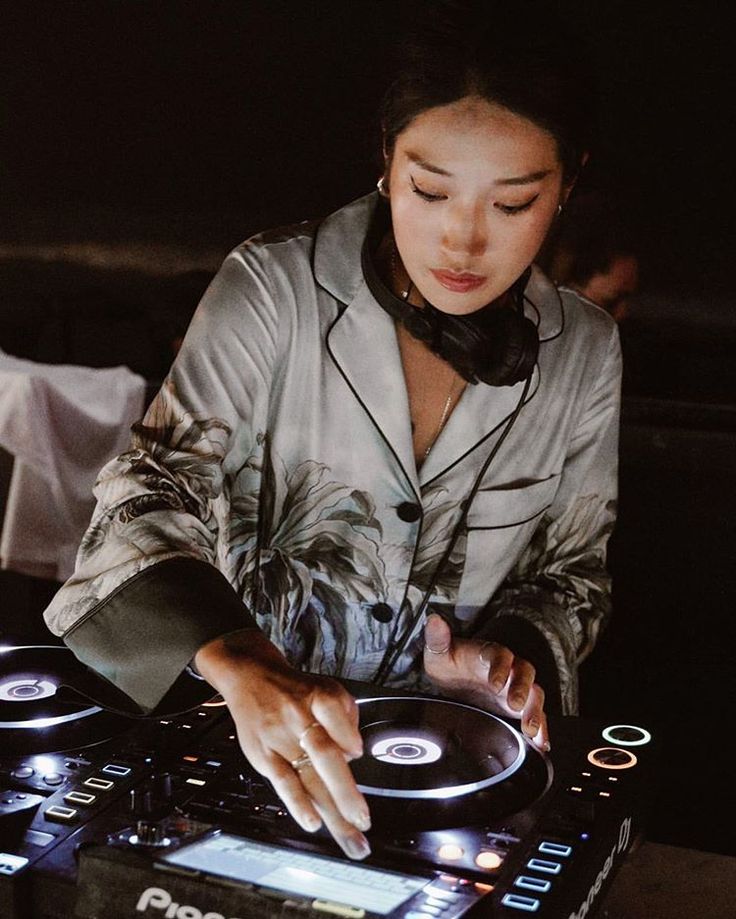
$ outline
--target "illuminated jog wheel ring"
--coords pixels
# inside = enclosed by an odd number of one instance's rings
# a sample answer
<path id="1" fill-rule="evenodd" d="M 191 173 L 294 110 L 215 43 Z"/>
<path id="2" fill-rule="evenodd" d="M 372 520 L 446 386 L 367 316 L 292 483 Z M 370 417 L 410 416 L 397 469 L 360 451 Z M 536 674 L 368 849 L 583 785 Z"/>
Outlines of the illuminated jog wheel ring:
<path id="1" fill-rule="evenodd" d="M 634 753 L 630 751 L 612 747 L 596 748 L 589 752 L 587 758 L 590 763 L 600 768 L 611 770 L 622 770 L 631 768 L 637 764 L 638 760 Z"/>
<path id="2" fill-rule="evenodd" d="M 624 746 L 642 746 L 651 742 L 652 736 L 650 732 L 645 729 L 638 726 L 620 724 L 607 726 L 602 732 L 602 736 L 608 743 Z"/>

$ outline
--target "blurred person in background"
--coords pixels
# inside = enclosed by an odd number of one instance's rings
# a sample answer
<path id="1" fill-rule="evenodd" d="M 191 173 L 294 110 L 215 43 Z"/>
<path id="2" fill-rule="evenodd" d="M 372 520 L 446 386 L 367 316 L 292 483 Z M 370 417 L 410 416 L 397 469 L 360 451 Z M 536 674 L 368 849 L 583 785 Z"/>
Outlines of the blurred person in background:
<path id="1" fill-rule="evenodd" d="M 639 260 L 636 243 L 631 232 L 610 200 L 601 193 L 591 192 L 570 198 L 538 262 L 555 283 L 573 290 L 607 311 L 619 323 L 631 317 L 631 298 L 639 288 Z"/>

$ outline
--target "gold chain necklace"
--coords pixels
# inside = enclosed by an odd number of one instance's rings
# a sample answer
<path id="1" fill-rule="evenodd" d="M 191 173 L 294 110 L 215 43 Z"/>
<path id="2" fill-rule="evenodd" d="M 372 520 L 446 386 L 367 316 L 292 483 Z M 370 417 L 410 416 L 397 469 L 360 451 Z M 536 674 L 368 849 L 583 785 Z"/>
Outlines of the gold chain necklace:
<path id="1" fill-rule="evenodd" d="M 424 453 L 423 459 L 426 459 L 437 440 L 446 423 L 453 397 L 455 388 L 456 376 L 453 371 L 450 387 L 450 390 L 442 412 L 438 426 L 433 438 L 427 447 Z"/>

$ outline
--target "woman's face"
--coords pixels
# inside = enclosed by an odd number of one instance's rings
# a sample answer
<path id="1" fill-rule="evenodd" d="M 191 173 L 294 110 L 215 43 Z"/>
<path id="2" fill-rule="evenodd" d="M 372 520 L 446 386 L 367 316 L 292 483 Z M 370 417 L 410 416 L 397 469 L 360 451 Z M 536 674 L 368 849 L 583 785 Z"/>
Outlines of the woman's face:
<path id="1" fill-rule="evenodd" d="M 566 193 L 556 142 L 552 135 L 525 118 L 477 97 L 470 97 L 430 109 L 417 116 L 397 138 L 390 163 L 389 182 L 393 230 L 399 255 L 412 282 L 425 299 L 447 313 L 466 314 L 477 310 L 505 292 L 533 260 Z"/>

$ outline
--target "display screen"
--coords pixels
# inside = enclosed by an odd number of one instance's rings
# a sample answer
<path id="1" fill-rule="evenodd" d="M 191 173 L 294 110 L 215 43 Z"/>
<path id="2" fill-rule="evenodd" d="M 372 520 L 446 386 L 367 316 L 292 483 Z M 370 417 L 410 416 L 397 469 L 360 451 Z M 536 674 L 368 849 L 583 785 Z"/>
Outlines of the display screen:
<path id="1" fill-rule="evenodd" d="M 355 863 L 262 843 L 227 833 L 218 833 L 192 843 L 162 857 L 162 862 L 276 890 L 314 900 L 324 900 L 387 915 L 428 884 L 428 878 L 419 878 L 362 866 Z"/>

